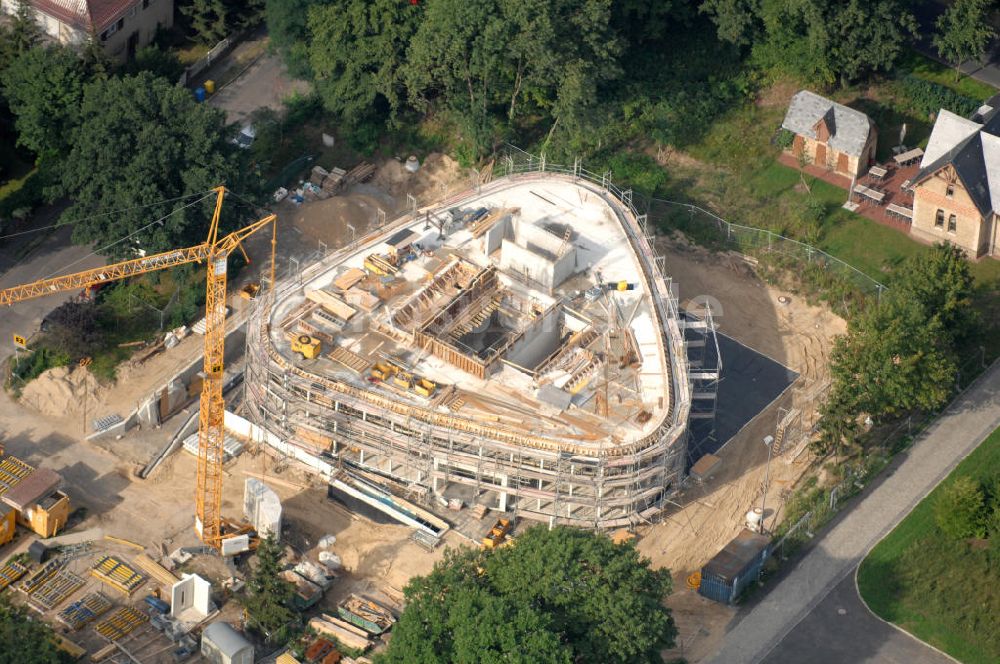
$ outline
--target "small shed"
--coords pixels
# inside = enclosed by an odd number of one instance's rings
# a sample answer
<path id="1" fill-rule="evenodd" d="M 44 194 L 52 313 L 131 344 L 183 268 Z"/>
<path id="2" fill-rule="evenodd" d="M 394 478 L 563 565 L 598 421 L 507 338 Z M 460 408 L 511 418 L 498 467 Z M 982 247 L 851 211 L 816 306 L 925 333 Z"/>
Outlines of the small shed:
<path id="1" fill-rule="evenodd" d="M 744 528 L 739 534 L 702 568 L 699 594 L 725 604 L 732 605 L 747 585 L 759 578 L 760 571 L 770 552 L 770 538 Z"/>
<path id="2" fill-rule="evenodd" d="M 254 664 L 254 649 L 252 645 L 242 634 L 225 622 L 215 622 L 206 627 L 202 633 L 201 648 L 201 654 L 212 664 Z"/>

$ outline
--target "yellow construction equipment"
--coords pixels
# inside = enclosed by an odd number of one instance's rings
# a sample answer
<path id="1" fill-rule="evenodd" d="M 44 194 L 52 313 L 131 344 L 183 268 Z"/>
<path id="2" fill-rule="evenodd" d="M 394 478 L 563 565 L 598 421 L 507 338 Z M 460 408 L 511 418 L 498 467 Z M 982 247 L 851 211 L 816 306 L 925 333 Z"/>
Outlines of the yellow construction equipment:
<path id="1" fill-rule="evenodd" d="M 249 300 L 256 298 L 261 288 L 260 283 L 252 282 L 245 285 L 238 291 L 241 298 Z"/>
<path id="2" fill-rule="evenodd" d="M 418 394 L 425 397 L 430 397 L 436 389 L 436 384 L 433 382 L 425 378 L 419 378 L 414 385 L 414 391 Z"/>
<path id="3" fill-rule="evenodd" d="M 292 352 L 300 354 L 305 359 L 314 359 L 320 355 L 322 347 L 321 340 L 306 334 L 298 334 L 291 342 L 291 348 Z"/>
<path id="4" fill-rule="evenodd" d="M 397 367 L 391 364 L 376 362 L 371 370 L 371 376 L 378 380 L 388 380 L 397 371 Z"/>
<path id="5" fill-rule="evenodd" d="M 270 269 L 270 284 L 274 284 L 276 236 L 276 215 L 270 214 L 247 226 L 222 237 L 218 235 L 219 220 L 226 188 L 220 186 L 215 189 L 217 199 L 206 242 L 195 246 L 142 257 L 68 275 L 45 279 L 27 284 L 0 290 L 0 305 L 9 305 L 23 300 L 92 286 L 190 263 L 203 263 L 207 266 L 204 349 L 204 371 L 199 416 L 199 447 L 196 486 L 196 530 L 204 543 L 221 551 L 223 539 L 231 535 L 232 525 L 221 516 L 224 439 L 224 416 L 225 406 L 222 393 L 226 306 L 227 262 L 229 255 L 236 250 L 243 252 L 242 241 L 270 224 L 272 228 L 272 257 Z"/>
<path id="6" fill-rule="evenodd" d="M 482 547 L 488 549 L 493 549 L 503 544 L 507 538 L 511 527 L 511 521 L 506 518 L 499 518 L 491 529 L 482 540 Z"/>

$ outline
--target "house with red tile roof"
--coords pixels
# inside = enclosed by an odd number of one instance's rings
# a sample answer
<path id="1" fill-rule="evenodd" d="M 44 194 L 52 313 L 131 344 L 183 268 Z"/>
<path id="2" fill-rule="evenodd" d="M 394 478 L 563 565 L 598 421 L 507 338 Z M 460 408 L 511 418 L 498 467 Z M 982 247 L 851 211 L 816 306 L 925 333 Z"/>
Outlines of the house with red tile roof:
<path id="1" fill-rule="evenodd" d="M 108 56 L 115 60 L 124 61 L 133 57 L 137 49 L 149 44 L 153 39 L 159 27 L 167 28 L 172 25 L 174 0 L 27 0 L 35 11 L 35 18 L 43 32 L 52 40 L 63 44 L 82 45 L 90 35 L 94 35 Z M 0 11 L 7 14 L 15 13 L 18 4 L 18 0 L 0 0 Z"/>

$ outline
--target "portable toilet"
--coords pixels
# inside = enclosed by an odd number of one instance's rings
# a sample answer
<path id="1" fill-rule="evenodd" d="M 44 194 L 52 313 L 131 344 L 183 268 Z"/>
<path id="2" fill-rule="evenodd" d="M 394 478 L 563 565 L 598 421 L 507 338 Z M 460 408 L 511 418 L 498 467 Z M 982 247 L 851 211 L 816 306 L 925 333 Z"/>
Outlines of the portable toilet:
<path id="1" fill-rule="evenodd" d="M 770 552 L 770 538 L 747 529 L 744 529 L 702 568 L 700 585 L 698 589 L 699 594 L 721 603 L 732 605 L 747 586 L 758 579 L 762 567 Z"/>
<path id="2" fill-rule="evenodd" d="M 225 622 L 215 622 L 206 627 L 202 633 L 201 646 L 201 654 L 212 664 L 254 664 L 254 647 L 242 634 Z"/>

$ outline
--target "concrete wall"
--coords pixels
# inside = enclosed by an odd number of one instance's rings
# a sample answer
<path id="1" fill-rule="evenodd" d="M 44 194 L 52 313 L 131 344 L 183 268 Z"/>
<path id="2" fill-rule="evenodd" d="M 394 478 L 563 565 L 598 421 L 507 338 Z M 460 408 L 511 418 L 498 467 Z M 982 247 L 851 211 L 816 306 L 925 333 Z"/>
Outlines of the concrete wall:
<path id="1" fill-rule="evenodd" d="M 557 307 L 553 307 L 524 334 L 506 353 L 505 358 L 511 362 L 528 369 L 533 369 L 543 360 L 557 349 L 560 339 L 560 325 L 561 313 Z"/>
<path id="2" fill-rule="evenodd" d="M 518 224 L 515 229 L 515 237 L 514 241 L 504 238 L 501 243 L 501 270 L 520 275 L 551 291 L 573 274 L 576 266 L 576 257 L 575 246 L 571 244 L 566 246 L 562 239 L 543 229 L 529 224 Z"/>
<path id="3" fill-rule="evenodd" d="M 991 250 L 990 241 L 993 224 L 984 220 L 960 181 L 955 181 L 953 194 L 949 197 L 947 193 L 948 184 L 944 168 L 937 173 L 931 176 L 915 188 L 913 219 L 911 229 L 912 234 L 925 240 L 935 242 L 945 241 L 956 245 L 964 249 L 973 257 L 981 256 Z M 956 216 L 956 229 L 953 233 L 948 230 L 948 224 L 951 214 Z M 944 221 L 942 227 L 935 227 L 938 209 L 943 211 Z"/>
<path id="4" fill-rule="evenodd" d="M 202 616 L 206 616 L 211 612 L 210 583 L 197 575 L 185 574 L 183 579 L 175 583 L 171 588 L 171 616 L 177 617 L 187 610 L 194 609 Z"/>

